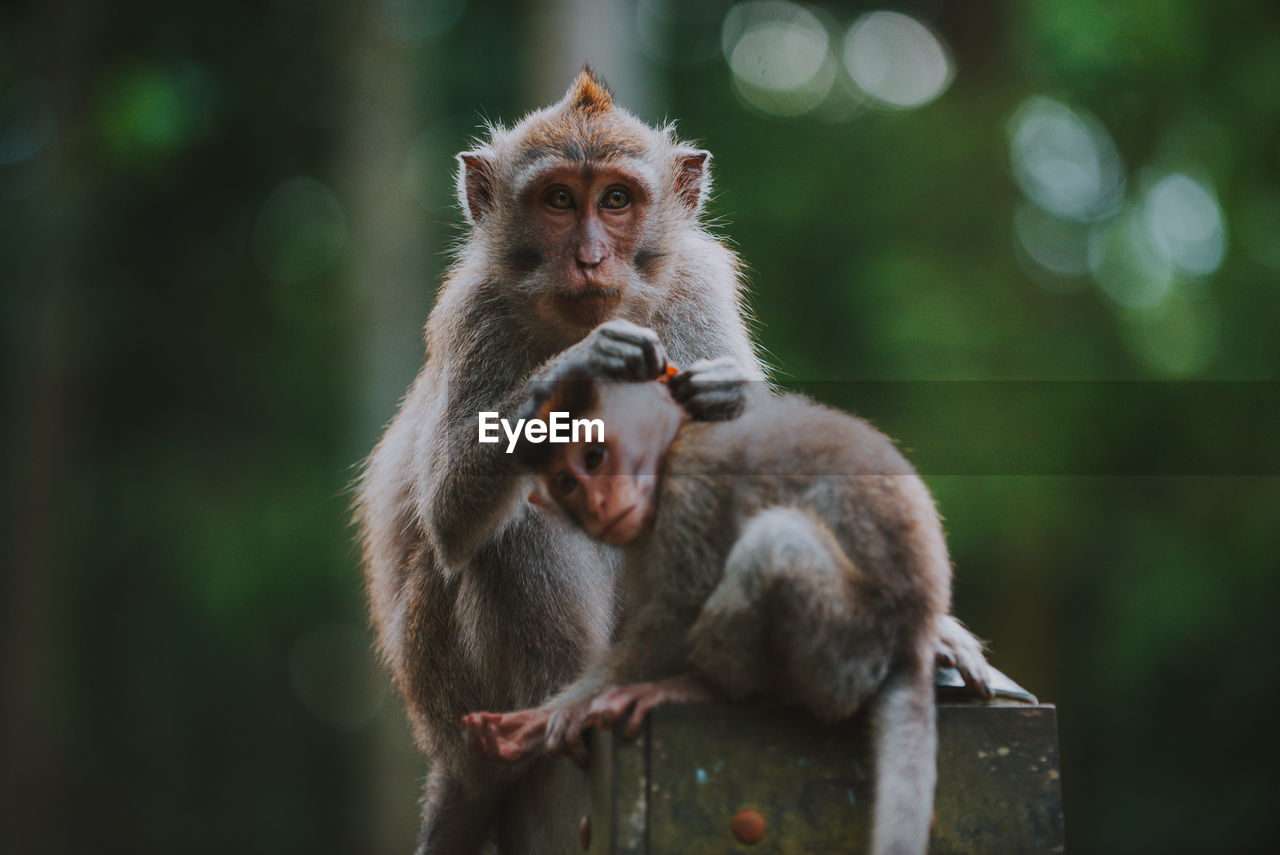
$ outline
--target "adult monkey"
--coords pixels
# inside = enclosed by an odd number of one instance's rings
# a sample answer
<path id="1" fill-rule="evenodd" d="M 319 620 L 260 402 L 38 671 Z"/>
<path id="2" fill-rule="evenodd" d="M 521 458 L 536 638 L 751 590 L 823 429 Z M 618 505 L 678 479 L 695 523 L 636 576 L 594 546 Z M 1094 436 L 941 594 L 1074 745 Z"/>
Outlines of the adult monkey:
<path id="1" fill-rule="evenodd" d="M 434 761 L 427 783 L 419 853 L 477 852 L 496 826 L 500 849 L 521 852 L 540 848 L 525 819 L 510 815 L 513 784 L 467 752 L 459 719 L 473 709 L 518 709 L 535 705 L 580 673 L 591 654 L 607 644 L 616 610 L 614 587 L 618 555 L 526 501 L 528 482 L 499 445 L 477 443 L 477 412 L 513 415 L 525 407 L 531 383 L 560 359 L 585 359 L 612 376 L 647 376 L 655 370 L 659 341 L 678 363 L 698 368 L 681 394 L 688 408 L 706 417 L 730 415 L 741 402 L 743 381 L 765 379 L 743 322 L 738 264 L 732 252 L 703 229 L 698 218 L 708 192 L 707 153 L 678 142 L 671 127 L 654 130 L 618 107 L 589 70 L 584 70 L 558 104 L 528 116 L 511 129 L 492 127 L 488 141 L 459 157 L 458 195 L 472 232 L 443 284 L 426 326 L 426 365 L 369 460 L 360 484 L 357 508 L 371 611 L 379 647 L 406 702 L 416 742 Z M 548 787 L 525 784 L 524 792 L 545 793 Z"/>
<path id="2" fill-rule="evenodd" d="M 356 501 L 367 585 L 378 646 L 406 703 L 416 742 L 433 760 L 424 801 L 419 853 L 474 853 L 494 831 L 501 850 L 564 852 L 550 833 L 571 823 L 545 779 L 564 767 L 542 765 L 515 782 L 468 752 L 459 720 L 473 710 L 512 710 L 535 706 L 572 679 L 608 641 L 616 612 L 617 553 L 526 501 L 528 482 L 499 444 L 477 443 L 477 412 L 494 410 L 507 418 L 525 409 L 533 379 L 550 376 L 562 361 L 582 359 L 607 375 L 645 380 L 659 370 L 659 345 L 691 374 L 677 396 L 696 417 L 730 416 L 742 401 L 741 381 L 765 379 L 744 325 L 737 260 L 698 220 L 709 189 L 708 153 L 678 142 L 671 127 L 653 129 L 618 107 L 589 70 L 584 70 L 560 102 L 526 117 L 510 130 L 494 126 L 486 143 L 459 156 L 458 194 L 471 231 L 440 291 L 426 328 L 427 362 L 366 465 Z M 950 618 L 939 626 L 939 654 L 982 682 L 984 663 L 977 642 Z"/>

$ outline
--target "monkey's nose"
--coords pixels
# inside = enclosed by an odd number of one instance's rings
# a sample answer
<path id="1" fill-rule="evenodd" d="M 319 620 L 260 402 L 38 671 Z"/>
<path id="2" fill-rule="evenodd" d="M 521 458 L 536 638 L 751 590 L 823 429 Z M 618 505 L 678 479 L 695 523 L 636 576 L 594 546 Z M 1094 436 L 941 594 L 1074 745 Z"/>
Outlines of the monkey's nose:
<path id="1" fill-rule="evenodd" d="M 577 262 L 585 271 L 596 267 L 604 260 L 606 253 L 604 243 L 590 242 L 580 243 L 577 252 Z"/>

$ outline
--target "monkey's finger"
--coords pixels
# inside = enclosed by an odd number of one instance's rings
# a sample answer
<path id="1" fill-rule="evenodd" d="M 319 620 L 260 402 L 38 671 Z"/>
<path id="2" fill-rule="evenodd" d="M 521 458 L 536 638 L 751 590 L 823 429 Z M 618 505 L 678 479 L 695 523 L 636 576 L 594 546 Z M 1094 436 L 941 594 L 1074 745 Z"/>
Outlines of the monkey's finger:
<path id="1" fill-rule="evenodd" d="M 649 712 L 653 709 L 654 703 L 647 698 L 641 698 L 635 703 L 626 725 L 623 730 L 623 735 L 628 738 L 632 738 L 638 734 Z"/>
<path id="2" fill-rule="evenodd" d="M 598 328 L 599 335 L 596 342 L 597 346 L 606 346 L 610 343 L 617 343 L 632 347 L 637 350 L 655 352 L 663 348 L 660 339 L 653 330 L 635 325 L 624 321 L 625 326 L 615 325 L 611 322 Z"/>
<path id="3" fill-rule="evenodd" d="M 628 693 L 614 689 L 599 698 L 593 703 L 589 713 L 588 723 L 611 727 L 624 717 L 634 702 L 634 698 Z"/>
<path id="4" fill-rule="evenodd" d="M 646 341 L 644 349 L 646 374 L 644 379 L 648 380 L 656 378 L 665 374 L 669 360 L 664 347 L 655 335 L 651 341 Z"/>
<path id="5" fill-rule="evenodd" d="M 678 380 L 683 381 L 693 378 L 702 377 L 726 379 L 746 379 L 746 375 L 734 360 L 727 358 L 713 360 L 698 360 L 677 373 Z"/>
<path id="6" fill-rule="evenodd" d="M 957 669 L 968 688 L 984 700 L 991 700 L 995 696 L 990 684 L 990 678 L 985 667 L 972 669 L 957 663 Z"/>
<path id="7" fill-rule="evenodd" d="M 493 720 L 486 720 L 482 729 L 483 735 L 482 739 L 485 756 L 490 759 L 503 759 L 503 754 L 500 747 L 499 740 L 499 736 L 497 730 L 498 722 Z"/>
<path id="8" fill-rule="evenodd" d="M 667 363 L 666 351 L 660 343 L 654 338 L 631 341 L 600 339 L 593 349 L 593 367 L 614 377 L 631 380 L 648 380 L 663 374 Z"/>
<path id="9" fill-rule="evenodd" d="M 656 333 L 650 329 L 623 318 L 615 318 L 599 325 L 594 332 L 600 337 L 630 340 L 637 340 L 647 336 L 657 338 Z"/>
<path id="10" fill-rule="evenodd" d="M 749 377 L 735 359 L 724 357 L 719 359 L 709 360 L 705 359 L 696 361 L 678 373 L 671 379 L 678 385 L 698 380 L 737 381 L 746 381 Z"/>
<path id="11" fill-rule="evenodd" d="M 620 319 L 616 319 L 600 326 L 597 330 L 597 346 L 604 346 L 612 342 L 622 343 L 643 352 L 648 356 L 661 354 L 664 358 L 662 368 L 665 368 L 665 353 L 660 339 L 654 330 Z"/>
<path id="12" fill-rule="evenodd" d="M 476 756 L 487 759 L 493 757 L 490 750 L 491 746 L 486 734 L 489 727 L 487 714 L 481 713 L 473 713 L 463 717 L 462 721 L 468 747 Z"/>
<path id="13" fill-rule="evenodd" d="M 559 754 L 563 753 L 566 738 L 565 719 L 563 712 L 555 712 L 550 714 L 545 725 L 542 740 L 544 750 L 550 754 Z"/>
<path id="14" fill-rule="evenodd" d="M 673 397 L 680 403 L 695 401 L 736 402 L 744 400 L 746 389 L 745 382 L 740 380 L 707 382 L 698 381 L 676 386 L 672 391 Z"/>
<path id="15" fill-rule="evenodd" d="M 695 417 L 707 419 L 723 419 L 737 416 L 745 407 L 749 380 L 733 360 L 723 359 L 711 362 L 701 361 L 672 377 L 669 386 L 674 399 Z"/>
<path id="16" fill-rule="evenodd" d="M 646 369 L 646 357 L 642 350 L 632 347 L 601 346 L 594 351 L 591 358 L 591 368 L 606 378 L 624 380 L 641 380 Z"/>
<path id="17" fill-rule="evenodd" d="M 675 400 L 695 419 L 701 421 L 721 421 L 736 418 L 745 410 L 747 396 L 740 390 L 708 393 L 698 390 Z"/>
<path id="18" fill-rule="evenodd" d="M 678 372 L 669 381 L 677 388 L 683 388 L 688 386 L 699 387 L 725 387 L 744 386 L 749 380 L 735 363 L 727 362 L 720 365 L 715 365 L 704 368 L 692 368 Z"/>

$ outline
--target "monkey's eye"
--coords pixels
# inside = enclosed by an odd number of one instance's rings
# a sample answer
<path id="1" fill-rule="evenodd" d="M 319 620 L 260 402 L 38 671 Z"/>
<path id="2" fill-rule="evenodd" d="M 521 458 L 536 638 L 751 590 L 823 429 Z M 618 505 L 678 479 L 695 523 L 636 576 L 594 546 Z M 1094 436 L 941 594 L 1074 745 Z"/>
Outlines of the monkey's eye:
<path id="1" fill-rule="evenodd" d="M 584 453 L 583 458 L 584 466 L 588 471 L 593 470 L 601 464 L 607 454 L 604 446 L 596 445 L 587 449 Z"/>
<path id="2" fill-rule="evenodd" d="M 577 489 L 578 485 L 577 481 L 570 473 L 564 473 L 557 478 L 555 485 L 557 492 L 562 496 L 569 496 Z"/>
<path id="3" fill-rule="evenodd" d="M 623 188 L 614 186 L 607 189 L 604 194 L 600 202 L 600 207 L 609 210 L 618 210 L 625 209 L 630 204 L 631 200 L 630 194 Z"/>
<path id="4" fill-rule="evenodd" d="M 560 186 L 550 188 L 545 194 L 544 199 L 545 204 L 554 209 L 561 210 L 568 210 L 574 208 L 574 200 L 567 188 Z"/>

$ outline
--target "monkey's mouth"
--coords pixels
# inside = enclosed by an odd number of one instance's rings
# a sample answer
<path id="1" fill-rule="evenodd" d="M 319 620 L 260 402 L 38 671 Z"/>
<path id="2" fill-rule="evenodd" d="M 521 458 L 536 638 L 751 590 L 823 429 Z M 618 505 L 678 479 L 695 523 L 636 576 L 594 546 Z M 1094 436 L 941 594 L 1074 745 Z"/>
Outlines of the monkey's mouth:
<path id="1" fill-rule="evenodd" d="M 569 323 L 580 326 L 594 327 L 612 316 L 621 300 L 623 292 L 617 288 L 589 288 L 558 292 L 555 296 L 558 311 Z"/>
<path id="2" fill-rule="evenodd" d="M 638 509 L 638 505 L 632 505 L 617 515 L 602 527 L 597 535 L 598 538 L 615 545 L 620 545 L 631 540 L 637 532 L 631 533 L 626 531 L 626 527 L 619 529 L 620 525 Z M 627 535 L 621 540 L 610 540 L 610 535 Z"/>
<path id="3" fill-rule="evenodd" d="M 576 302 L 600 299 L 617 299 L 621 297 L 621 290 L 617 288 L 601 288 L 591 288 L 577 289 L 570 291 L 561 291 L 556 294 L 557 298 L 569 302 Z"/>

